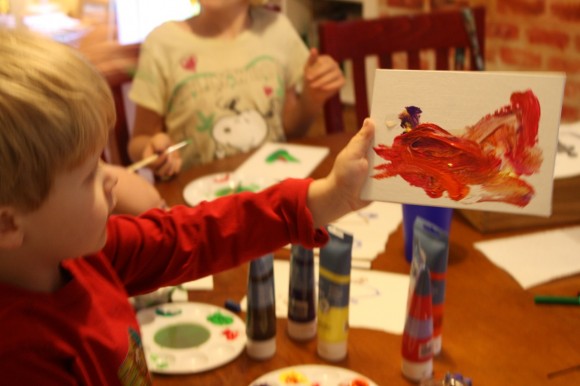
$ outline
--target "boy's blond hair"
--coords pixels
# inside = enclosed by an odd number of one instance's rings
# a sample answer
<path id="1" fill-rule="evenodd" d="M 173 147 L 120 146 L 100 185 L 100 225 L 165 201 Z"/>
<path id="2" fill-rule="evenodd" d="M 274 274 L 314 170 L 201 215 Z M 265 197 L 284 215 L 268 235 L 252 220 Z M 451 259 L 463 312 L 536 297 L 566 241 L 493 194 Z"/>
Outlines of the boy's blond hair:
<path id="1" fill-rule="evenodd" d="M 0 205 L 10 205 L 26 211 L 37 209 L 48 195 L 56 172 L 67 170 L 80 164 L 91 154 L 105 147 L 109 130 L 115 122 L 115 109 L 110 89 L 100 74 L 72 48 L 26 31 L 0 30 Z"/>

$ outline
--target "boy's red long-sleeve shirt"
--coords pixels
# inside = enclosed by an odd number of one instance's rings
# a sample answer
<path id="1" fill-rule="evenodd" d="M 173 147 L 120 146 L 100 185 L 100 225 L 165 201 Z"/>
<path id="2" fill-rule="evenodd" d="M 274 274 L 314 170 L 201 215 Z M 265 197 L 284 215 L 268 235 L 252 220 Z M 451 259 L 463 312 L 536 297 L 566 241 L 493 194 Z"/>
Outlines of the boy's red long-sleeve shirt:
<path id="1" fill-rule="evenodd" d="M 107 245 L 94 255 L 63 261 L 62 270 L 68 282 L 55 293 L 36 293 L 0 283 L 0 378 L 3 385 L 133 385 L 150 384 L 135 314 L 127 297 L 154 291 L 159 287 L 177 284 L 231 268 L 291 243 L 299 243 L 307 247 L 322 246 L 329 238 L 324 231 L 314 229 L 311 214 L 306 205 L 308 180 L 288 180 L 257 194 L 238 194 L 190 208 L 182 206 L 173 208 L 170 212 L 152 210 L 140 217 L 114 216 L 109 220 Z"/>

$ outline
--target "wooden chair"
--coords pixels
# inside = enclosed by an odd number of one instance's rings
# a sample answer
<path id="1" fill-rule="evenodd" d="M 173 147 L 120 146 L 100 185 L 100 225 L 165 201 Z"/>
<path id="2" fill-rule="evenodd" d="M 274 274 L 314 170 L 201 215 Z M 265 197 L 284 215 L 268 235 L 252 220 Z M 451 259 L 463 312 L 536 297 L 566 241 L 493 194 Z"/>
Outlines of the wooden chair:
<path id="1" fill-rule="evenodd" d="M 105 157 L 108 162 L 125 166 L 131 164 L 131 160 L 128 153 L 128 145 L 131 133 L 127 117 L 127 113 L 128 109 L 126 97 L 123 89 L 126 84 L 131 82 L 137 67 L 140 47 L 140 44 L 120 45 L 115 42 L 95 46 L 83 52 L 105 78 L 110 86 L 113 95 L 117 116 L 117 118 L 107 151 Z"/>
<path id="2" fill-rule="evenodd" d="M 427 69 L 422 60 L 425 51 L 433 51 L 435 56 L 435 70 L 469 69 L 474 70 L 483 70 L 484 34 L 485 8 L 479 7 L 472 9 L 435 12 L 370 19 L 362 19 L 338 22 L 334 21 L 321 22 L 318 27 L 320 52 L 331 55 L 338 62 L 351 61 L 354 90 L 354 97 L 357 127 L 361 127 L 363 120 L 369 116 L 366 70 L 366 57 L 377 57 L 379 68 L 401 68 L 392 58 L 406 52 L 407 69 Z M 338 94 L 327 101 L 324 107 L 324 120 L 327 133 L 344 132 L 343 105 Z M 461 61 L 462 55 L 470 60 Z"/>

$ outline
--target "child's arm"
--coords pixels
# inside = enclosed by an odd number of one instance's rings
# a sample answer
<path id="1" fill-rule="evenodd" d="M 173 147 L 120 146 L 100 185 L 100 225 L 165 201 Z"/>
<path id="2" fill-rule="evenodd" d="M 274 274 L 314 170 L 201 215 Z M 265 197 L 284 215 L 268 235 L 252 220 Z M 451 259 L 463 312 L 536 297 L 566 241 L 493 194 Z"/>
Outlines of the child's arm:
<path id="1" fill-rule="evenodd" d="M 289 88 L 286 92 L 283 116 L 283 122 L 287 139 L 304 136 L 316 118 L 322 111 L 322 107 L 327 100 L 338 92 L 345 83 L 345 79 L 338 64 L 333 58 L 328 55 L 321 55 L 316 48 L 312 48 L 304 68 L 304 79 L 301 93 L 299 95 L 293 88 Z"/>
<path id="2" fill-rule="evenodd" d="M 313 217 L 314 227 L 320 227 L 352 211 L 357 210 L 369 204 L 369 202 L 360 199 L 360 195 L 363 184 L 368 177 L 368 162 L 367 155 L 374 136 L 374 124 L 370 119 L 366 119 L 363 126 L 336 158 L 333 168 L 327 177 L 312 182 L 309 188 L 307 202 Z"/>
<path id="3" fill-rule="evenodd" d="M 155 154 L 161 155 L 157 161 L 148 166 L 157 176 L 164 177 L 168 177 L 178 173 L 181 167 L 182 161 L 178 151 L 167 155 L 162 153 L 172 144 L 171 138 L 163 130 L 163 117 L 157 113 L 139 105 L 136 106 L 135 121 L 132 136 L 130 140 L 128 148 L 130 156 L 134 162 Z"/>

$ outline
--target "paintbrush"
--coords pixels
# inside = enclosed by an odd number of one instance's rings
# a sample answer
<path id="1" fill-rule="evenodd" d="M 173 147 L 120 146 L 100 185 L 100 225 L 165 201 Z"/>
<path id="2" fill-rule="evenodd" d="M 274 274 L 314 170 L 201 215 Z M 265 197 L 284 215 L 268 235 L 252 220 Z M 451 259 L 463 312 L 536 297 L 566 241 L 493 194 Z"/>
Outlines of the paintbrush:
<path id="1" fill-rule="evenodd" d="M 156 161 L 161 155 L 165 154 L 169 154 L 184 147 L 192 142 L 191 139 L 188 139 L 173 145 L 167 148 L 163 153 L 159 154 L 154 154 L 139 161 L 132 164 L 127 167 L 127 170 L 133 172 L 138 170 Z"/>

